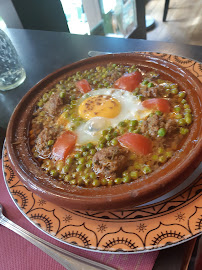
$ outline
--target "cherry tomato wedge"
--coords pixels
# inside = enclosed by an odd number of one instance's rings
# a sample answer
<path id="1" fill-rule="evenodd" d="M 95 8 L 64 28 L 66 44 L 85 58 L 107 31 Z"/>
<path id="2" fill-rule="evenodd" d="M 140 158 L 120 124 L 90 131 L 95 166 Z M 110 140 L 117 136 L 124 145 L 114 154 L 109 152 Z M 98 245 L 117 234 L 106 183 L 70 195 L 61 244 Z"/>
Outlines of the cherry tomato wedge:
<path id="1" fill-rule="evenodd" d="M 90 86 L 90 85 L 86 79 L 83 79 L 81 80 L 77 82 L 76 81 L 76 86 L 80 91 L 81 92 L 83 93 L 87 93 L 91 91 L 92 90 Z"/>
<path id="2" fill-rule="evenodd" d="M 62 133 L 58 138 L 55 143 L 53 147 L 52 154 L 53 158 L 56 160 L 64 160 L 67 156 L 73 149 L 75 145 L 77 139 L 77 135 L 74 133 L 70 131 L 65 131 L 67 132 Z"/>
<path id="3" fill-rule="evenodd" d="M 127 74 L 125 74 L 121 77 L 114 83 L 114 87 L 116 88 L 125 90 L 131 92 L 139 85 L 142 80 L 142 75 L 139 71 L 135 71 L 135 72 Z"/>
<path id="4" fill-rule="evenodd" d="M 165 99 L 161 98 L 150 98 L 152 99 L 148 99 L 142 102 L 142 106 L 148 109 L 153 109 L 158 110 L 164 113 L 169 113 L 171 111 L 171 107 L 169 101 Z"/>
<path id="5" fill-rule="evenodd" d="M 146 137 L 142 135 L 134 133 L 126 133 L 119 137 L 118 136 L 118 140 L 121 145 L 127 148 L 133 152 L 144 155 L 146 155 L 152 152 L 152 141 Z"/>

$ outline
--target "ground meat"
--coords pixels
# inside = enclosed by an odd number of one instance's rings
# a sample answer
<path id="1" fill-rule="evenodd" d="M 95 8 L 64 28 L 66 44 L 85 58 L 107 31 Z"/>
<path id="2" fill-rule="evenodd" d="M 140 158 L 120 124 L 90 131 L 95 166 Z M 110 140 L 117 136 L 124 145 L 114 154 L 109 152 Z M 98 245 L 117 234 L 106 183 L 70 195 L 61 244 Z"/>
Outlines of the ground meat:
<path id="1" fill-rule="evenodd" d="M 53 94 L 52 94 L 48 101 L 46 102 L 44 106 L 44 110 L 51 116 L 57 115 L 56 114 L 61 106 L 63 105 L 63 101 L 60 97 L 58 92 L 57 92 Z"/>
<path id="2" fill-rule="evenodd" d="M 48 146 L 48 141 L 51 140 L 55 140 L 57 135 L 57 130 L 56 130 L 53 128 L 44 128 L 39 134 L 36 140 L 36 146 L 35 144 L 36 150 L 41 158 L 46 158 L 50 157 L 51 151 L 51 147 Z"/>
<path id="3" fill-rule="evenodd" d="M 162 86 L 157 85 L 153 87 L 149 87 L 145 86 L 140 88 L 139 93 L 140 94 L 144 97 L 147 98 L 153 98 L 162 97 L 162 94 L 164 90 Z"/>
<path id="4" fill-rule="evenodd" d="M 127 166 L 128 156 L 128 151 L 118 146 L 112 146 L 103 149 L 97 152 L 94 156 L 92 162 L 93 160 L 93 168 L 96 174 L 100 176 L 100 177 L 104 177 L 114 179 L 120 175 Z"/>
<path id="5" fill-rule="evenodd" d="M 149 136 L 154 137 L 156 138 L 158 134 L 158 130 L 161 128 L 165 128 L 166 130 L 166 134 L 169 135 L 172 133 L 176 132 L 178 129 L 176 121 L 173 119 L 168 119 L 164 116 L 160 116 L 155 114 L 151 116 L 150 116 L 145 120 L 143 122 L 141 126 L 141 133 L 151 135 Z"/>
<path id="6" fill-rule="evenodd" d="M 172 119 L 168 119 L 165 124 L 165 129 L 166 129 L 168 134 L 174 133 L 178 132 L 178 126 L 176 120 Z"/>

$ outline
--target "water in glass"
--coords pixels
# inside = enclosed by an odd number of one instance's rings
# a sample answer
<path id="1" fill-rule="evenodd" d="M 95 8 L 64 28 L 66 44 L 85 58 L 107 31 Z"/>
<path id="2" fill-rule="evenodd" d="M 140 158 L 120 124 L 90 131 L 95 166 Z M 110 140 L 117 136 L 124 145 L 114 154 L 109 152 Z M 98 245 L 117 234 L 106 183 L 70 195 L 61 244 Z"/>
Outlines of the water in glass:
<path id="1" fill-rule="evenodd" d="M 4 91 L 6 90 L 10 90 L 17 87 L 18 86 L 25 80 L 26 76 L 26 74 L 24 68 L 23 68 L 18 55 L 11 41 L 3 30 L 0 29 L 0 90 Z"/>

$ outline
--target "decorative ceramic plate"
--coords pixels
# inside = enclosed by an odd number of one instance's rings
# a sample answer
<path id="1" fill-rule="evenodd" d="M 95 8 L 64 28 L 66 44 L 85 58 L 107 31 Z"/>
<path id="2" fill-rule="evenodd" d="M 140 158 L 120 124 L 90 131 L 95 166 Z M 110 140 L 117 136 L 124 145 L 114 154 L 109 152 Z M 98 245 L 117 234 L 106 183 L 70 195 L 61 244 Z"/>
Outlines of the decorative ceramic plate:
<path id="1" fill-rule="evenodd" d="M 58 240 L 74 246 L 95 251 L 123 253 L 127 252 L 134 253 L 165 248 L 175 245 L 202 234 L 202 181 L 201 166 L 197 169 L 189 180 L 191 184 L 179 191 L 170 192 L 173 196 L 168 195 L 164 196 L 165 200 L 160 199 L 135 208 L 119 211 L 75 211 L 62 208 L 42 199 L 27 189 L 17 177 L 14 173 L 7 156 L 7 152 L 5 147 L 4 154 L 4 174 L 6 183 L 11 196 L 22 213 L 35 225 L 43 231 Z M 178 64 L 188 69 L 202 82 L 202 65 L 192 60 L 181 57 L 164 54 L 154 53 L 148 53 Z"/>

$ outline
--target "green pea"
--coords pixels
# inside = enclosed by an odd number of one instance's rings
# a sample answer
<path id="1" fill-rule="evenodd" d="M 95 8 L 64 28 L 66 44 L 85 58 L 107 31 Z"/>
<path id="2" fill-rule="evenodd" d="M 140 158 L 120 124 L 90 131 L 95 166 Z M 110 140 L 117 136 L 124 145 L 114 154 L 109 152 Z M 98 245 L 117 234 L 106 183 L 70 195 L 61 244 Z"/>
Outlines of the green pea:
<path id="1" fill-rule="evenodd" d="M 176 84 L 172 84 L 171 83 L 170 88 L 173 89 L 177 88 L 177 85 Z"/>
<path id="2" fill-rule="evenodd" d="M 77 176 L 77 172 L 73 172 L 71 175 L 73 179 L 74 177 L 74 180 Z"/>
<path id="3" fill-rule="evenodd" d="M 68 174 L 69 169 L 69 165 L 65 165 L 62 169 L 62 173 L 66 174 L 67 172 Z"/>
<path id="4" fill-rule="evenodd" d="M 47 146 L 50 146 L 54 144 L 54 140 L 49 140 L 47 144 L 49 145 Z"/>
<path id="5" fill-rule="evenodd" d="M 178 93 L 178 89 L 177 88 L 173 88 L 171 91 L 172 94 L 177 94 Z"/>
<path id="6" fill-rule="evenodd" d="M 158 159 L 158 155 L 152 155 L 152 160 L 157 161 Z"/>
<path id="7" fill-rule="evenodd" d="M 160 163 L 165 163 L 167 159 L 168 158 L 164 155 L 163 155 L 161 156 L 160 156 L 158 160 L 159 160 Z"/>
<path id="8" fill-rule="evenodd" d="M 138 177 L 138 172 L 136 171 L 132 171 L 130 174 L 131 178 L 133 179 L 137 179 Z"/>
<path id="9" fill-rule="evenodd" d="M 82 186 L 84 183 L 83 179 L 81 178 L 77 180 L 77 184 L 80 186 Z"/>
<path id="10" fill-rule="evenodd" d="M 86 167 L 89 168 L 92 166 L 92 160 L 90 160 L 86 163 Z"/>
<path id="11" fill-rule="evenodd" d="M 69 157 L 68 157 L 65 162 L 66 162 L 67 165 L 71 165 L 73 162 L 73 158 Z"/>
<path id="12" fill-rule="evenodd" d="M 84 166 L 85 165 L 81 164 L 77 166 L 76 169 L 77 172 L 81 172 L 83 170 Z"/>
<path id="13" fill-rule="evenodd" d="M 108 186 L 112 186 L 114 184 L 113 180 L 109 179 L 108 182 Z"/>
<path id="14" fill-rule="evenodd" d="M 67 120 L 69 117 L 69 112 L 65 112 L 64 115 L 64 116 Z"/>
<path id="15" fill-rule="evenodd" d="M 154 86 L 155 85 L 151 82 L 146 85 L 149 87 L 149 88 Z"/>
<path id="16" fill-rule="evenodd" d="M 87 150 L 86 146 L 82 146 L 81 149 L 82 152 Z"/>
<path id="17" fill-rule="evenodd" d="M 91 182 L 91 180 L 89 179 L 85 179 L 84 182 L 86 186 L 89 186 Z"/>
<path id="18" fill-rule="evenodd" d="M 85 159 L 86 158 L 82 157 L 78 159 L 78 164 L 84 164 L 85 163 Z"/>
<path id="19" fill-rule="evenodd" d="M 38 107 L 42 107 L 43 105 L 43 101 L 42 100 L 38 102 L 37 105 Z"/>
<path id="20" fill-rule="evenodd" d="M 50 174 L 52 177 L 57 177 L 59 173 L 58 174 L 57 170 L 52 170 L 51 169 Z"/>
<path id="21" fill-rule="evenodd" d="M 178 105 L 177 104 L 174 108 L 174 109 L 175 112 L 179 112 L 181 109 L 182 108 Z"/>
<path id="22" fill-rule="evenodd" d="M 125 171 L 121 174 L 124 176 L 129 176 L 129 175 L 128 171 Z"/>
<path id="23" fill-rule="evenodd" d="M 129 124 L 130 127 L 136 127 L 138 125 L 138 121 L 136 120 L 131 120 Z"/>
<path id="24" fill-rule="evenodd" d="M 64 182 L 69 182 L 71 180 L 71 176 L 69 175 L 65 175 L 64 180 Z"/>
<path id="25" fill-rule="evenodd" d="M 161 147 L 159 147 L 158 150 L 158 154 L 162 154 L 164 151 L 165 150 Z"/>
<path id="26" fill-rule="evenodd" d="M 116 183 L 117 185 L 122 183 L 122 178 L 116 178 L 114 181 L 115 185 Z"/>
<path id="27" fill-rule="evenodd" d="M 122 127 L 126 127 L 127 125 L 127 123 L 123 121 L 119 123 L 118 126 Z"/>
<path id="28" fill-rule="evenodd" d="M 137 97 L 141 102 L 143 99 L 143 95 L 137 95 Z"/>
<path id="29" fill-rule="evenodd" d="M 103 178 L 102 180 L 101 178 L 101 185 L 106 186 L 107 184 L 107 179 Z"/>
<path id="30" fill-rule="evenodd" d="M 77 183 L 78 182 L 74 179 L 70 181 L 71 186 L 72 185 L 76 185 Z"/>
<path id="31" fill-rule="evenodd" d="M 189 113 L 191 113 L 192 112 L 190 108 L 187 108 L 184 110 L 186 114 Z"/>
<path id="32" fill-rule="evenodd" d="M 100 186 L 100 181 L 98 179 L 94 179 L 96 180 L 93 180 L 92 184 L 95 188 L 96 187 Z"/>
<path id="33" fill-rule="evenodd" d="M 110 141 L 112 139 L 112 135 L 111 134 L 107 134 L 105 137 L 107 141 Z"/>
<path id="34" fill-rule="evenodd" d="M 116 138 L 112 140 L 111 139 L 111 144 L 112 146 L 116 146 L 118 144 L 118 140 Z"/>
<path id="35" fill-rule="evenodd" d="M 159 116 L 161 116 L 163 113 L 160 111 L 156 111 L 155 114 Z"/>
<path id="36" fill-rule="evenodd" d="M 185 126 L 186 124 L 186 122 L 184 118 L 180 119 L 178 121 L 179 126 Z"/>
<path id="37" fill-rule="evenodd" d="M 184 115 L 177 113 L 175 116 L 176 119 L 180 119 L 184 117 L 182 116 Z"/>
<path id="38" fill-rule="evenodd" d="M 190 109 L 190 105 L 188 104 L 184 104 L 184 108 L 186 109 Z"/>
<path id="39" fill-rule="evenodd" d="M 114 131 L 112 135 L 114 138 L 118 136 L 120 134 L 116 131 Z"/>
<path id="40" fill-rule="evenodd" d="M 141 84 L 146 85 L 150 82 L 148 80 L 144 80 Z"/>
<path id="41" fill-rule="evenodd" d="M 79 152 L 75 154 L 75 158 L 77 159 L 81 157 L 83 155 Z"/>
<path id="42" fill-rule="evenodd" d="M 189 131 L 189 129 L 185 128 L 180 128 L 180 134 L 184 135 L 188 133 Z"/>
<path id="43" fill-rule="evenodd" d="M 186 96 L 186 92 L 182 91 L 181 92 L 180 91 L 178 95 L 180 98 L 184 98 Z"/>
<path id="44" fill-rule="evenodd" d="M 48 99 L 48 94 L 46 92 L 43 96 L 43 100 L 45 103 Z"/>
<path id="45" fill-rule="evenodd" d="M 60 92 L 59 96 L 61 97 L 59 98 L 63 98 L 61 99 L 65 98 L 66 94 L 65 92 Z"/>
<path id="46" fill-rule="evenodd" d="M 107 129 L 108 133 L 110 133 L 115 129 L 112 127 L 108 127 Z"/>
<path id="47" fill-rule="evenodd" d="M 135 129 L 135 127 L 129 127 L 128 130 L 128 132 L 132 133 Z"/>
<path id="48" fill-rule="evenodd" d="M 192 115 L 190 114 L 186 114 L 185 116 L 185 120 L 188 125 L 192 123 Z"/>
<path id="49" fill-rule="evenodd" d="M 164 137 L 166 134 L 166 129 L 165 128 L 161 128 L 158 130 L 158 134 L 160 137 Z"/>
<path id="50" fill-rule="evenodd" d="M 96 174 L 93 172 L 91 172 L 89 176 L 90 176 L 91 179 L 95 179 L 96 178 Z"/>
<path id="51" fill-rule="evenodd" d="M 40 114 L 40 116 L 44 116 L 45 115 L 45 111 L 41 111 Z"/>
<path id="52" fill-rule="evenodd" d="M 101 143 L 99 144 L 99 148 L 104 148 L 105 146 L 105 144 Z"/>
<path id="53" fill-rule="evenodd" d="M 100 133 L 104 136 L 107 135 L 108 131 L 106 130 L 104 130 Z"/>
<path id="54" fill-rule="evenodd" d="M 181 103 L 183 104 L 187 103 L 186 99 L 182 99 Z"/>
<path id="55" fill-rule="evenodd" d="M 129 175 L 122 178 L 123 183 L 129 183 L 130 181 L 130 176 Z"/>
<path id="56" fill-rule="evenodd" d="M 96 149 L 91 149 L 90 152 L 91 155 L 94 155 L 96 153 Z"/>
<path id="57" fill-rule="evenodd" d="M 167 158 L 168 158 L 172 157 L 173 153 L 172 151 L 167 151 L 166 154 Z"/>
<path id="58" fill-rule="evenodd" d="M 92 143 L 89 143 L 86 145 L 87 149 L 91 149 L 95 147 L 94 146 Z"/>
<path id="59" fill-rule="evenodd" d="M 144 166 L 142 170 L 143 173 L 146 174 L 150 173 L 152 171 L 150 167 L 151 166 L 146 165 L 148 166 Z"/>
<path id="60" fill-rule="evenodd" d="M 105 144 L 107 141 L 106 137 L 107 135 L 105 137 L 101 137 L 99 140 L 99 141 L 101 144 Z"/>
<path id="61" fill-rule="evenodd" d="M 141 130 L 140 129 L 140 128 L 137 129 L 132 132 L 138 134 L 139 134 Z"/>

